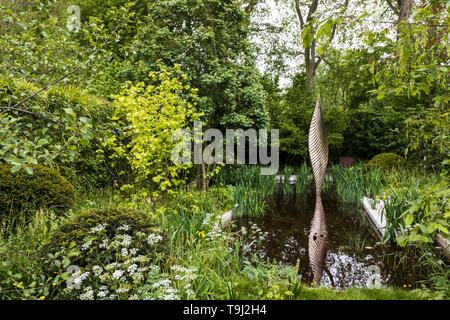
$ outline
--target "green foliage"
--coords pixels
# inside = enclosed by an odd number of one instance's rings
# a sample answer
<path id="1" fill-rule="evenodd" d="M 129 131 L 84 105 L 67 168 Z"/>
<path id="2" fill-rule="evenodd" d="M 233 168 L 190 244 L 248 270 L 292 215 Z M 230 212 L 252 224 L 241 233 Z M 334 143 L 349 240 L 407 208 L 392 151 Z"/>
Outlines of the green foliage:
<path id="1" fill-rule="evenodd" d="M 388 170 L 397 169 L 404 167 L 406 164 L 406 160 L 400 156 L 393 153 L 382 153 L 373 157 L 366 165 L 368 167 L 372 167 L 377 166 L 383 168 L 384 170 Z"/>
<path id="2" fill-rule="evenodd" d="M 0 71 L 4 77 L 14 77 L 42 84 L 48 87 L 52 86 L 52 81 L 66 83 L 82 81 L 87 86 L 99 75 L 103 74 L 104 62 L 112 59 L 113 55 L 106 46 L 119 41 L 122 35 L 129 26 L 130 20 L 133 14 L 129 12 L 130 7 L 127 3 L 120 7 L 112 7 L 108 12 L 110 19 L 109 24 L 114 24 L 114 27 L 93 16 L 89 16 L 81 9 L 81 17 L 83 21 L 78 31 L 74 30 L 70 31 L 67 26 L 70 17 L 66 9 L 77 1 L 73 1 L 69 4 L 64 1 L 49 1 L 31 0 L 24 3 L 6 1 L 7 6 L 3 5 L 5 1 L 0 1 L 0 30 L 5 36 L 0 39 L 0 44 L 3 58 L 0 62 Z"/>
<path id="3" fill-rule="evenodd" d="M 70 265 L 70 258 L 58 252 L 48 258 L 38 258 L 25 265 L 26 266 L 19 271 L 13 274 L 12 270 L 4 268 L 4 265 L 0 265 L 0 296 L 2 299 L 43 300 L 48 298 L 57 294 L 58 290 L 64 287 L 68 274 L 62 270 Z M 57 272 L 53 275 L 46 275 L 45 268 L 59 268 L 59 272 Z M 12 251 L 8 254 L 21 254 Z M 32 260 L 36 257 L 28 257 Z M 41 260 L 40 264 L 36 260 Z"/>
<path id="4" fill-rule="evenodd" d="M 131 47 L 132 61 L 129 66 L 130 77 L 139 81 L 148 82 L 148 72 L 159 70 L 158 60 L 162 59 L 167 68 L 179 63 L 188 77 L 187 81 L 191 87 L 197 88 L 199 98 L 197 111 L 204 113 L 207 125 L 216 128 L 263 128 L 268 122 L 268 115 L 264 106 L 266 95 L 261 85 L 251 46 L 248 41 L 249 29 L 249 18 L 238 1 L 202 0 L 195 0 L 187 2 L 183 0 L 155 1 L 149 4 L 148 9 L 149 14 L 139 25 L 139 30 Z"/>
<path id="5" fill-rule="evenodd" d="M 7 110 L 0 114 L 0 121 L 2 125 L 0 132 L 0 156 L 3 161 L 14 165 L 14 169 L 25 168 L 30 164 L 43 163 L 56 168 L 70 181 L 78 187 L 100 186 L 105 185 L 111 181 L 109 169 L 111 163 L 101 162 L 97 159 L 98 149 L 102 150 L 103 133 L 108 127 L 108 119 L 113 112 L 109 102 L 77 87 L 69 86 L 52 88 L 48 91 L 40 94 L 22 105 L 20 110 Z M 10 81 L 5 79 L 0 81 L 0 101 L 10 106 L 29 94 L 39 89 L 28 82 L 16 80 Z M 102 153 L 108 152 L 103 149 Z"/>
<path id="6" fill-rule="evenodd" d="M 307 139 L 313 110 L 310 106 L 310 98 L 307 87 L 306 75 L 302 72 L 294 77 L 292 86 L 287 90 L 286 94 L 281 96 L 279 103 L 270 105 L 271 123 L 271 128 L 279 129 L 280 143 L 280 151 L 286 153 L 292 157 L 298 157 L 306 159 L 308 154 L 307 149 Z"/>
<path id="7" fill-rule="evenodd" d="M 347 115 L 349 122 L 344 134 L 344 139 L 342 151 L 347 155 L 364 159 L 368 159 L 380 153 L 387 152 L 391 152 L 403 154 L 408 142 L 406 135 L 406 127 L 404 121 L 415 111 L 410 108 L 399 107 L 401 100 L 398 98 L 391 101 L 382 101 L 388 104 L 382 106 L 380 102 L 376 103 L 372 101 L 366 106 L 354 111 L 349 111 Z M 398 110 L 394 109 L 391 105 L 397 105 Z"/>
<path id="8" fill-rule="evenodd" d="M 192 121 L 198 120 L 199 116 L 194 110 L 196 91 L 188 85 L 183 85 L 180 80 L 173 73 L 163 68 L 160 72 L 151 72 L 149 76 L 155 84 L 145 86 L 143 82 L 135 85 L 128 84 L 119 95 L 114 96 L 115 113 L 112 120 L 115 121 L 115 132 L 109 135 L 105 145 L 110 147 L 114 152 L 111 157 L 125 158 L 130 164 L 135 181 L 133 185 L 124 185 L 121 190 L 129 190 L 135 187 L 142 197 L 157 197 L 162 194 L 171 193 L 186 182 L 183 172 L 193 165 L 189 163 L 178 164 L 171 161 L 172 150 L 179 143 L 171 138 L 178 129 L 189 127 Z"/>
<path id="9" fill-rule="evenodd" d="M 104 103 L 84 91 L 73 88 L 63 89 L 56 88 L 35 97 L 22 104 L 20 108 L 7 109 L 21 99 L 38 90 L 35 86 L 27 82 L 4 79 L 0 83 L 0 102 L 5 108 L 0 114 L 0 160 L 14 165 L 14 171 L 32 164 L 43 163 L 49 165 L 56 159 L 63 161 L 69 161 L 74 159 L 77 150 L 80 146 L 87 145 L 92 138 L 93 132 L 92 118 L 96 116 L 104 110 Z"/>
<path id="10" fill-rule="evenodd" d="M 37 252 L 41 244 L 46 241 L 57 224 L 58 218 L 53 210 L 38 210 L 33 216 L 21 215 L 13 216 L 1 220 L 0 235 L 0 297 L 2 300 L 9 299 L 45 299 L 54 292 L 60 286 L 65 286 L 64 274 L 60 274 L 49 276 L 46 274 L 45 269 L 64 257 L 59 253 L 55 253 L 55 259 L 38 256 Z"/>
<path id="11" fill-rule="evenodd" d="M 436 174 L 432 175 L 423 169 L 419 171 L 412 171 L 410 168 L 408 171 L 400 170 L 385 172 L 385 179 L 387 187 L 382 197 L 384 202 L 387 225 L 387 229 L 385 235 L 385 240 L 390 239 L 394 240 L 402 246 L 429 243 L 433 243 L 436 235 L 438 233 L 447 238 L 449 226 L 448 221 L 449 215 L 448 196 L 449 192 L 446 180 L 441 178 Z"/>
<path id="12" fill-rule="evenodd" d="M 397 220 L 401 230 L 404 230 L 403 234 L 395 239 L 402 247 L 409 243 L 418 241 L 434 243 L 433 242 L 437 233 L 441 234 L 444 238 L 448 238 L 449 234 L 449 225 L 450 209 L 447 198 L 450 193 L 450 189 L 444 182 L 438 184 L 428 185 L 421 187 L 415 185 L 416 191 L 411 194 L 411 186 L 407 187 L 406 190 L 397 190 L 393 189 L 393 199 L 388 201 L 396 202 L 396 205 L 407 202 L 402 211 L 401 209 Z M 386 210 L 386 216 L 393 216 L 392 211 L 388 204 Z"/>
<path id="13" fill-rule="evenodd" d="M 202 210 L 208 212 L 224 212 L 233 208 L 233 198 L 235 191 L 235 187 L 231 185 L 221 186 L 215 185 L 207 189 L 209 192 L 199 191 L 192 187 L 177 192 L 176 196 L 165 203 L 165 207 L 174 208 L 177 210 L 183 210 L 193 212 L 199 212 Z"/>
<path id="14" fill-rule="evenodd" d="M 81 50 L 77 40 L 66 28 L 66 16 L 61 16 L 57 11 L 54 1 L 44 1 L 32 0 L 25 3 L 20 3 L 7 1 L 7 7 L 4 1 L 0 1 L 0 30 L 5 36 L 0 39 L 0 44 L 2 55 L 0 72 L 4 78 L 12 76 L 24 79 L 33 79 L 39 83 L 48 83 L 48 77 L 55 76 L 70 72 L 83 60 L 85 52 Z M 79 75 L 72 75 L 72 80 Z M 95 31 L 87 26 L 91 32 Z"/>
<path id="15" fill-rule="evenodd" d="M 106 265 L 114 262 L 121 251 L 122 247 L 133 248 L 137 249 L 140 254 L 148 255 L 154 259 L 163 258 L 168 251 L 168 240 L 167 235 L 155 222 L 153 217 L 141 211 L 120 207 L 112 207 L 108 208 L 87 210 L 74 217 L 60 224 L 40 250 L 42 257 L 62 249 L 68 252 L 78 252 L 71 262 L 81 268 L 86 267 L 92 268 L 96 264 Z M 104 239 L 108 239 L 106 247 L 100 245 Z M 150 238 L 160 239 L 154 243 Z M 127 244 L 129 235 L 131 243 Z"/>
<path id="16" fill-rule="evenodd" d="M 408 23 L 403 21 L 396 26 L 397 37 L 395 41 L 389 38 L 386 31 L 367 33 L 367 44 L 371 46 L 381 42 L 386 43 L 387 58 L 371 62 L 368 67 L 374 75 L 374 81 L 378 86 L 376 90 L 378 100 L 389 95 L 405 94 L 409 97 L 428 97 L 428 104 L 424 106 L 408 119 L 407 124 L 408 141 L 409 145 L 407 151 L 426 149 L 422 156 L 426 156 L 430 162 L 424 161 L 427 167 L 435 167 L 439 161 L 445 166 L 444 161 L 448 158 L 449 142 L 448 107 L 450 98 L 448 87 L 448 76 L 449 72 L 448 59 L 448 36 L 450 28 L 450 21 L 448 17 L 449 2 L 429 1 L 417 6 L 413 9 Z"/>
<path id="17" fill-rule="evenodd" d="M 429 270 L 430 277 L 422 282 L 422 289 L 419 293 L 421 297 L 429 299 L 441 300 L 447 299 L 448 301 L 450 290 L 450 270 L 442 258 L 442 253 L 437 250 L 434 246 L 434 244 L 429 244 L 425 245 L 415 245 L 414 247 L 418 249 L 417 251 L 418 262 L 424 264 Z"/>
<path id="18" fill-rule="evenodd" d="M 58 213 L 62 213 L 70 208 L 74 205 L 76 192 L 75 188 L 63 177 L 56 170 L 38 165 L 34 165 L 28 166 L 26 171 L 11 172 L 12 166 L 10 165 L 0 164 L 0 210 L 3 216 L 10 214 L 8 213 L 16 214 L 23 211 L 42 208 L 50 208 L 54 210 Z"/>
<path id="19" fill-rule="evenodd" d="M 372 48 L 370 53 L 368 49 L 358 48 L 359 49 L 337 50 L 329 50 L 326 59 L 320 66 L 315 77 L 316 87 L 321 96 L 324 105 L 334 105 L 341 106 L 347 111 L 360 109 L 361 105 L 368 103 L 371 98 L 370 90 L 374 89 L 371 73 L 363 68 L 369 60 L 376 60 L 380 59 L 381 53 L 379 48 Z"/>

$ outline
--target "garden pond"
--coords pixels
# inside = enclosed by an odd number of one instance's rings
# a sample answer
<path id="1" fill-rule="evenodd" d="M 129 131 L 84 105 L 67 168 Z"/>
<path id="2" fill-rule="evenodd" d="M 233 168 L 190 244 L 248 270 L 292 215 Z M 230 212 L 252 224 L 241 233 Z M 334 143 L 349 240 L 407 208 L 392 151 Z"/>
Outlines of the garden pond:
<path id="1" fill-rule="evenodd" d="M 329 239 L 325 263 L 332 276 L 335 288 L 340 289 L 351 287 L 366 287 L 369 278 L 374 278 L 373 272 L 379 269 L 381 286 L 386 287 L 390 286 L 411 289 L 420 287 L 419 281 L 425 279 L 427 271 L 419 267 L 416 262 L 406 253 L 395 246 L 383 245 L 379 243 L 362 209 L 354 205 L 342 204 L 333 197 L 325 194 L 323 198 L 323 204 L 327 221 Z M 311 221 L 314 211 L 314 196 L 299 199 L 294 196 L 288 199 L 282 198 L 275 199 L 274 203 L 267 208 L 263 216 L 256 218 L 242 218 L 237 221 L 237 227 L 246 229 L 257 226 L 265 236 L 263 240 L 255 242 L 250 247 L 250 253 L 258 253 L 261 257 L 275 260 L 279 265 L 296 266 L 299 259 L 299 273 L 303 282 L 309 281 L 310 275 L 308 253 L 308 238 Z M 321 284 L 330 287 L 334 286 L 328 274 L 324 271 Z"/>

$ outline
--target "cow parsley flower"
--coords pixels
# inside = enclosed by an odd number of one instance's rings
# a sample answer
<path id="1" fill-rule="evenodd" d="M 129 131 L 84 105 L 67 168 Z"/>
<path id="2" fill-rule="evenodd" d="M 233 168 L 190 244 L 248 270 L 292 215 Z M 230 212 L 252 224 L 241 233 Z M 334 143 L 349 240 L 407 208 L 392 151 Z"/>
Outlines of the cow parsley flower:
<path id="1" fill-rule="evenodd" d="M 100 224 L 95 227 L 91 228 L 89 232 L 90 233 L 97 233 L 105 229 L 107 225 L 107 223 L 102 223 L 104 224 Z"/>
<path id="2" fill-rule="evenodd" d="M 121 278 L 123 274 L 123 271 L 121 270 L 117 270 L 112 274 L 112 278 L 117 280 Z"/>
<path id="3" fill-rule="evenodd" d="M 120 226 L 115 230 L 120 231 L 128 231 L 130 228 L 128 225 L 124 224 Z"/>
<path id="4" fill-rule="evenodd" d="M 163 240 L 162 236 L 158 235 L 156 235 L 152 233 L 153 234 L 148 235 L 147 241 L 149 245 L 153 245 Z"/>

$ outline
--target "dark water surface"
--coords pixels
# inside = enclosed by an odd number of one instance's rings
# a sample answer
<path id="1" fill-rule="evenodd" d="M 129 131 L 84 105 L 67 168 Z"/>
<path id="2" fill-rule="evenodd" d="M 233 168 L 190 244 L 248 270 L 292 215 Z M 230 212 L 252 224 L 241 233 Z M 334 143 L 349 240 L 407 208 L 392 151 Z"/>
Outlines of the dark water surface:
<path id="1" fill-rule="evenodd" d="M 416 281 L 424 279 L 424 271 L 418 269 L 407 255 L 394 248 L 377 245 L 377 240 L 361 209 L 350 205 L 345 205 L 325 196 L 322 201 L 327 220 L 329 243 L 325 262 L 334 280 L 335 287 L 341 289 L 352 286 L 357 287 L 366 287 L 367 281 L 375 268 L 370 266 L 378 266 L 381 274 L 381 285 L 411 288 L 419 287 Z M 314 199 L 310 198 L 300 201 L 294 197 L 290 199 L 278 199 L 262 218 L 244 219 L 239 222 L 239 227 L 250 227 L 253 222 L 263 231 L 268 233 L 265 239 L 258 245 L 253 246 L 251 251 L 276 260 L 281 265 L 295 266 L 300 258 L 299 271 L 302 276 L 302 281 L 309 281 L 308 238 L 310 225 L 314 210 Z M 324 272 L 321 285 L 332 286 L 329 276 Z"/>

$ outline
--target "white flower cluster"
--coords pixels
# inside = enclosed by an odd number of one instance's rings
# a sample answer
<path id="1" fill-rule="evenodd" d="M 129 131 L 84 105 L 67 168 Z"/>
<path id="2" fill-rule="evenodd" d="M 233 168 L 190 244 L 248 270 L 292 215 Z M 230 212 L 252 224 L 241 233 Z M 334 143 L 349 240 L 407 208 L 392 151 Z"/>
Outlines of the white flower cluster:
<path id="1" fill-rule="evenodd" d="M 133 244 L 138 243 L 143 243 L 137 238 L 147 238 L 147 242 L 152 245 L 160 242 L 163 238 L 159 235 L 152 233 L 148 235 L 142 233 L 136 238 L 126 232 L 130 230 L 129 225 L 123 224 L 116 229 L 118 234 L 111 239 L 107 237 L 106 233 L 99 233 L 106 228 L 107 224 L 105 223 L 90 229 L 91 236 L 82 245 L 82 250 L 86 250 L 90 248 L 105 252 L 105 256 L 115 257 L 115 261 L 105 265 L 95 265 L 89 268 L 85 268 L 82 273 L 71 280 L 73 285 L 69 289 L 78 294 L 80 299 L 86 300 L 95 299 L 140 299 L 138 289 L 144 285 L 145 281 L 150 275 L 159 274 L 159 266 L 150 264 L 150 258 L 140 253 L 138 248 L 133 248 Z M 154 288 L 158 293 L 157 299 L 179 299 L 176 290 L 170 286 L 170 280 L 166 279 L 161 279 L 162 288 Z M 87 284 L 83 289 L 83 283 Z M 81 288 L 81 292 L 79 292 L 77 288 Z"/>
<path id="2" fill-rule="evenodd" d="M 99 233 L 99 232 L 104 230 L 106 228 L 107 224 L 108 223 L 102 223 L 104 224 L 100 224 L 95 227 L 91 228 L 89 233 Z"/>
<path id="3" fill-rule="evenodd" d="M 128 225 L 124 224 L 123 225 L 117 228 L 116 230 L 119 231 L 128 231 L 130 228 Z"/>
<path id="4" fill-rule="evenodd" d="M 195 273 L 199 270 L 196 268 L 191 268 L 193 269 L 186 268 L 178 265 L 174 265 L 170 268 L 174 273 L 174 279 L 178 282 L 179 286 L 180 287 L 181 287 L 188 297 L 194 296 L 194 292 L 191 288 L 191 282 L 197 278 L 197 274 Z"/>
<path id="5" fill-rule="evenodd" d="M 254 223 L 250 221 L 249 223 L 250 227 L 248 228 L 242 226 L 240 231 L 245 240 L 244 241 L 243 249 L 246 251 L 255 250 L 260 242 L 266 239 L 269 233 L 267 232 L 262 232 L 262 230 Z"/>
<path id="6" fill-rule="evenodd" d="M 208 215 L 207 213 L 202 223 L 202 226 L 206 227 L 207 226 L 212 226 L 214 221 L 216 217 L 214 213 L 209 213 Z"/>
<path id="7" fill-rule="evenodd" d="M 181 300 L 178 294 L 178 290 L 172 287 L 172 283 L 170 279 L 162 278 L 155 282 L 150 286 L 146 286 L 137 292 L 142 296 L 144 300 L 156 300 L 154 299 L 163 300 Z M 154 275 L 158 274 L 160 278 L 163 277 L 155 271 L 153 274 Z"/>
<path id="8" fill-rule="evenodd" d="M 156 235 L 152 233 L 153 234 L 148 235 L 147 240 L 147 241 L 149 245 L 153 245 L 163 240 L 162 236 L 158 235 Z"/>
<path id="9" fill-rule="evenodd" d="M 197 272 L 197 268 L 190 269 L 182 267 L 183 266 L 173 265 L 171 268 L 171 270 L 175 272 L 175 278 L 176 280 L 185 281 L 191 281 L 195 279 L 196 279 L 197 275 L 195 273 Z"/>
<path id="10" fill-rule="evenodd" d="M 219 229 L 208 232 L 206 239 L 207 240 L 219 240 L 224 241 L 229 240 L 233 240 L 233 238 L 222 230 L 223 229 Z"/>

